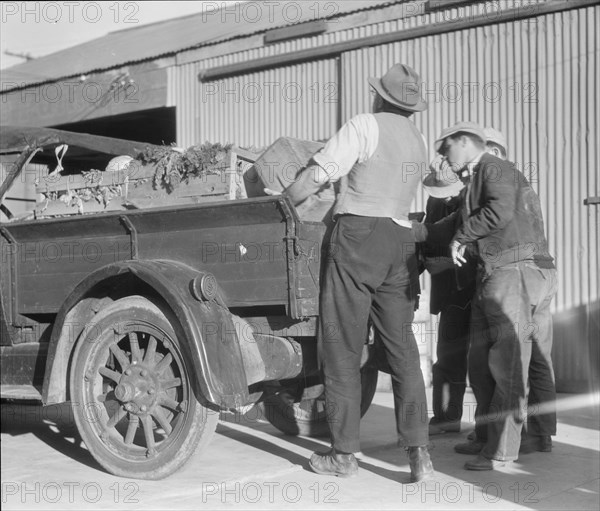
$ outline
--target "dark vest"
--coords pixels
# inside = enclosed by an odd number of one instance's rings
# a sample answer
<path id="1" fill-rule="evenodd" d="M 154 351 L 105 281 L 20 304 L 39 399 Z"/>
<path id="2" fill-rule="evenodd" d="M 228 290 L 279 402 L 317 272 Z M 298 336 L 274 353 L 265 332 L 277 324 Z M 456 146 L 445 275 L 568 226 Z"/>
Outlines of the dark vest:
<path id="1" fill-rule="evenodd" d="M 379 138 L 378 145 L 373 155 L 363 163 L 356 163 L 348 174 L 341 179 L 339 191 L 334 209 L 334 215 L 347 214 L 375 217 L 387 217 L 408 221 L 408 214 L 424 169 L 426 168 L 426 150 L 424 141 L 420 133 L 410 120 L 400 115 L 385 112 L 374 115 L 379 127 Z"/>

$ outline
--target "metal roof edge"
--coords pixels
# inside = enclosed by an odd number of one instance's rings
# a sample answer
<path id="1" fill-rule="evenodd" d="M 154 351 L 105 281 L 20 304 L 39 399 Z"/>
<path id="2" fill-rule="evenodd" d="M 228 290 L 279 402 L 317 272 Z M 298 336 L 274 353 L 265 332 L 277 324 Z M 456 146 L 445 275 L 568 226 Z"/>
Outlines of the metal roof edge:
<path id="1" fill-rule="evenodd" d="M 348 11 L 334 13 L 330 15 L 317 17 L 313 19 L 301 21 L 297 23 L 287 23 L 275 25 L 248 33 L 223 38 L 208 42 L 204 41 L 190 46 L 183 46 L 177 49 L 142 58 L 122 61 L 113 65 L 77 71 L 72 73 L 44 79 L 25 81 L 14 87 L 4 88 L 0 91 L 0 95 L 17 91 L 37 86 L 41 86 L 86 74 L 102 73 L 112 69 L 177 55 L 178 53 L 211 46 L 262 34 L 274 29 L 301 24 L 321 19 L 327 20 L 349 16 L 360 12 L 385 8 L 392 5 L 406 3 L 408 0 L 390 0 L 386 2 L 376 3 Z M 209 12 L 216 12 L 222 9 L 217 9 L 156 22 L 109 32 L 105 35 L 65 49 L 40 57 L 40 59 L 57 55 L 66 50 L 70 50 L 79 46 L 103 39 L 112 34 L 144 29 L 153 25 L 165 24 L 194 16 L 202 16 Z M 8 71 L 20 65 L 14 66 L 0 70 L 0 76 L 3 71 Z"/>

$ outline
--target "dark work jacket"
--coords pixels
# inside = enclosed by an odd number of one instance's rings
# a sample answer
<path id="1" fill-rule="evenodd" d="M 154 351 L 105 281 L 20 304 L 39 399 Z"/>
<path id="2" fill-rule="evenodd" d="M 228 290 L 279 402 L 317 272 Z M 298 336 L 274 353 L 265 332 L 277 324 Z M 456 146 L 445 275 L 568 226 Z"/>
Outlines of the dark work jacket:
<path id="1" fill-rule="evenodd" d="M 440 271 L 431 271 L 430 314 L 437 314 L 450 305 L 465 307 L 471 300 L 474 290 L 475 273 L 476 271 L 472 255 L 467 255 L 468 263 L 460 268 L 454 265 Z M 458 210 L 461 200 L 459 195 L 448 200 L 431 197 L 427 200 L 425 224 L 432 224 L 441 220 Z M 435 260 L 445 260 L 452 264 L 450 259 L 449 240 L 454 234 L 459 223 L 454 215 L 456 225 L 448 232 L 449 238 L 441 243 L 423 243 L 421 247 L 422 254 L 428 262 Z"/>
<path id="2" fill-rule="evenodd" d="M 496 268 L 520 261 L 531 261 L 543 268 L 554 268 L 553 259 L 548 251 L 540 203 L 537 195 L 521 172 L 516 169 L 513 164 L 486 153 L 475 168 L 469 184 L 467 185 L 459 211 L 430 226 L 414 231 L 417 241 L 427 240 L 438 243 L 456 241 L 462 244 L 476 243 L 480 270 L 486 275 L 491 274 Z M 457 226 L 453 238 L 449 240 L 449 234 Z"/>
<path id="3" fill-rule="evenodd" d="M 522 173 L 511 163 L 486 153 L 475 168 L 460 211 L 462 222 L 453 239 L 462 244 L 476 242 L 481 266 L 485 273 L 489 275 L 494 269 L 514 262 L 530 260 L 542 268 L 554 268 L 553 259 L 549 254 L 544 229 L 543 218 L 539 198 Z"/>

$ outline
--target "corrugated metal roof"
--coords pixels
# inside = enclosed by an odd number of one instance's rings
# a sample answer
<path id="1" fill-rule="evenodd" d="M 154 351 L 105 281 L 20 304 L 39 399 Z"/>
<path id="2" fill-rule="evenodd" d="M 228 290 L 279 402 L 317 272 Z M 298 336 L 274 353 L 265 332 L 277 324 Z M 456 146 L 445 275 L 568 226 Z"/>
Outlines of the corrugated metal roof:
<path id="1" fill-rule="evenodd" d="M 250 2 L 230 5 L 217 11 L 210 11 L 112 32 L 100 38 L 1 70 L 3 91 L 20 88 L 30 85 L 54 81 L 64 78 L 113 68 L 150 59 L 172 55 L 183 50 L 214 44 L 316 19 L 331 19 L 364 10 L 371 10 L 390 4 L 406 2 L 408 0 L 346 0 L 342 2 L 333 2 L 329 0 L 317 0 L 309 2 Z"/>

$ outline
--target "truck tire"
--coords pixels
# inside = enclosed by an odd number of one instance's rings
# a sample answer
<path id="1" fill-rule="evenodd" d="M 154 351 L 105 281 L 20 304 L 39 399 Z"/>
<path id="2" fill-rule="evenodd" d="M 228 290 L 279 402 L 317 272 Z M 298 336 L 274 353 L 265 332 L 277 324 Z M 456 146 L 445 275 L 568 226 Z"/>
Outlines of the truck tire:
<path id="1" fill-rule="evenodd" d="M 314 437 L 321 437 L 329 435 L 329 427 L 326 419 L 324 387 L 321 383 L 304 385 L 304 381 L 270 390 L 262 404 L 262 410 L 265 417 L 271 424 L 284 433 L 290 435 L 300 435 Z M 378 369 L 366 364 L 361 370 L 361 418 L 366 413 L 373 399 L 377 387 Z"/>
<path id="2" fill-rule="evenodd" d="M 195 370 L 175 330 L 177 323 L 168 312 L 142 296 L 131 296 L 117 300 L 101 310 L 85 328 L 76 347 L 70 378 L 70 395 L 77 428 L 88 449 L 97 462 L 110 473 L 123 477 L 154 480 L 164 478 L 179 469 L 195 451 L 207 445 L 215 431 L 219 414 L 201 403 L 195 396 Z"/>

